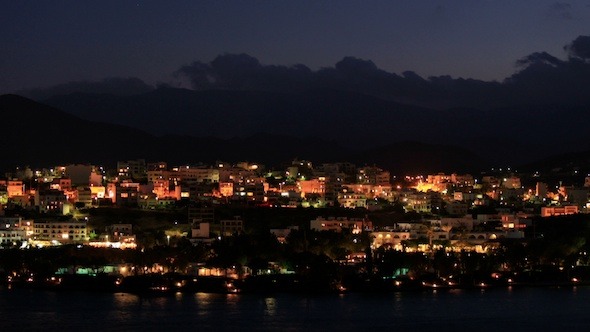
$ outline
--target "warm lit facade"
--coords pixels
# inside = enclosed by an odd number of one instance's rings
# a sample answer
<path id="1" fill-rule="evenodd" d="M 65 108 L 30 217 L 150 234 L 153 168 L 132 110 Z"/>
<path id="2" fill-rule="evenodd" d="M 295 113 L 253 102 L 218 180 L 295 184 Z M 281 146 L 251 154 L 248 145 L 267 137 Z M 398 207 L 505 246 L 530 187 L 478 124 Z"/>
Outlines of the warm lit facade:
<path id="1" fill-rule="evenodd" d="M 362 184 L 379 185 L 383 185 L 385 186 L 390 185 L 391 174 L 387 171 L 385 171 L 377 167 L 369 166 L 370 167 L 365 167 L 358 169 L 357 174 L 357 183 Z"/>
<path id="2" fill-rule="evenodd" d="M 183 181 L 193 181 L 200 182 L 215 183 L 220 181 L 220 176 L 219 169 L 207 167 L 197 166 L 199 167 L 191 166 L 181 166 L 173 168 L 174 175 Z"/>
<path id="3" fill-rule="evenodd" d="M 220 182 L 219 185 L 219 191 L 221 196 L 225 197 L 229 197 L 233 196 L 234 192 L 234 189 L 233 191 L 234 186 L 233 182 Z"/>
<path id="4" fill-rule="evenodd" d="M 33 238 L 36 240 L 45 241 L 56 241 L 62 243 L 73 243 L 86 242 L 88 239 L 87 227 L 85 222 L 73 221 L 62 222 L 60 221 L 36 221 L 34 224 Z"/>
<path id="5" fill-rule="evenodd" d="M 40 191 L 35 192 L 35 205 L 39 210 L 39 212 L 46 213 L 63 214 L 67 214 L 70 210 L 66 207 L 68 202 L 65 194 L 63 191 L 52 189 L 48 190 Z"/>
<path id="6" fill-rule="evenodd" d="M 372 244 L 372 248 L 376 249 L 382 246 L 387 245 L 392 247 L 397 250 L 402 250 L 402 241 L 409 240 L 410 238 L 410 232 L 406 231 L 398 231 L 400 232 L 392 231 L 381 231 L 379 232 L 371 232 L 371 236 L 373 239 Z"/>
<path id="7" fill-rule="evenodd" d="M 554 216 L 569 215 L 576 214 L 580 211 L 578 211 L 578 206 L 572 205 L 568 205 L 566 206 L 560 206 L 542 207 L 541 210 L 541 217 L 549 217 Z"/>
<path id="8" fill-rule="evenodd" d="M 33 233 L 34 222 L 31 220 L 24 220 L 19 217 L 0 217 L 0 246 L 13 246 L 28 240 L 28 239 Z"/>
<path id="9" fill-rule="evenodd" d="M 50 186 L 50 189 L 60 190 L 65 191 L 65 190 L 69 190 L 72 188 L 72 184 L 71 179 L 63 177 L 61 178 L 54 178 Z"/>
<path id="10" fill-rule="evenodd" d="M 507 188 L 516 189 L 521 188 L 521 181 L 519 177 L 512 176 L 510 177 L 503 178 L 502 182 L 502 186 L 505 188 Z"/>
<path id="11" fill-rule="evenodd" d="M 8 198 L 16 197 L 17 196 L 21 196 L 25 195 L 25 187 L 22 181 L 20 180 L 9 180 L 7 183 L 7 192 Z"/>
<path id="12" fill-rule="evenodd" d="M 301 193 L 302 197 L 305 197 L 306 195 L 313 194 L 317 194 L 321 196 L 325 195 L 325 181 L 318 179 L 313 179 L 309 180 L 304 180 L 298 181 L 298 189 Z"/>
<path id="13" fill-rule="evenodd" d="M 339 203 L 341 207 L 348 208 L 366 208 L 367 206 L 367 198 L 366 196 L 362 194 L 350 193 L 342 193 L 338 195 L 338 203 Z"/>

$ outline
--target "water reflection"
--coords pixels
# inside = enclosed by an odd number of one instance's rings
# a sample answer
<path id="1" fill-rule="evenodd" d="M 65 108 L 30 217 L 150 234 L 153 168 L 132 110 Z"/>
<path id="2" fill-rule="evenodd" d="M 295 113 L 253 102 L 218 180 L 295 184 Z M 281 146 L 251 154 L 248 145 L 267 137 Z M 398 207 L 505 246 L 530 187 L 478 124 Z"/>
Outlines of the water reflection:
<path id="1" fill-rule="evenodd" d="M 236 294 L 226 294 L 225 296 L 228 304 L 234 305 L 238 303 L 240 299 L 240 296 Z"/>
<path id="2" fill-rule="evenodd" d="M 276 302 L 275 298 L 266 298 L 265 301 L 265 315 L 272 316 L 274 316 L 276 313 Z"/>
<path id="3" fill-rule="evenodd" d="M 204 293 L 196 293 L 194 297 L 196 301 L 197 307 L 197 315 L 201 317 L 204 317 L 209 315 L 209 306 L 210 308 L 212 294 Z"/>
<path id="4" fill-rule="evenodd" d="M 590 309 L 590 288 L 579 286 L 575 288 L 503 288 L 487 289 L 483 292 L 477 289 L 462 289 L 410 292 L 305 296 L 296 294 L 279 294 L 267 297 L 254 294 L 176 294 L 149 297 L 123 293 L 107 294 L 68 292 L 50 292 L 0 289 L 0 325 L 2 330 L 61 329 L 67 324 L 68 329 L 101 329 L 125 331 L 163 329 L 167 326 L 180 330 L 290 330 L 389 330 L 418 331 L 434 329 L 448 331 L 479 329 L 484 326 L 510 330 L 545 330 L 557 328 L 559 324 L 564 324 L 573 330 L 590 331 L 590 323 L 587 319 L 587 313 Z M 519 310 L 506 310 L 507 306 Z"/>
<path id="5" fill-rule="evenodd" d="M 134 306 L 138 304 L 139 302 L 139 297 L 136 295 L 131 294 L 127 293 L 114 293 L 113 296 L 113 303 L 117 309 L 124 309 L 130 306 Z"/>

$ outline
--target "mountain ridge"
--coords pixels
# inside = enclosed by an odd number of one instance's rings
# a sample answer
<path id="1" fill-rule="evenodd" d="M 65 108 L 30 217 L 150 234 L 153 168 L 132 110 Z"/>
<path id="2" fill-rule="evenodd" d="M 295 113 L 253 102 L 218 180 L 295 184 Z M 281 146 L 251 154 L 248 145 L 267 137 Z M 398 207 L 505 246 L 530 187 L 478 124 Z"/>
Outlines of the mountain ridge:
<path id="1" fill-rule="evenodd" d="M 175 135 L 158 136 L 130 127 L 84 120 L 53 107 L 41 104 L 25 98 L 12 95 L 0 96 L 0 113 L 10 124 L 7 137 L 24 137 L 19 140 L 15 140 L 5 148 L 5 152 L 13 158 L 3 160 L 0 166 L 6 169 L 27 165 L 43 167 L 67 163 L 93 163 L 114 165 L 115 161 L 142 158 L 153 161 L 165 160 L 171 163 L 186 164 L 219 160 L 234 162 L 245 160 L 259 161 L 272 166 L 289 161 L 295 158 L 306 159 L 319 163 L 326 162 L 351 161 L 361 164 L 375 164 L 398 174 L 419 170 L 436 172 L 443 171 L 469 170 L 474 171 L 486 164 L 482 159 L 469 151 L 441 145 L 394 143 L 371 149 L 357 149 L 342 146 L 334 140 L 310 137 L 302 138 L 264 133 L 243 137 L 234 136 L 228 139 L 206 136 L 199 137 Z M 449 154 L 431 157 L 434 150 L 448 150 Z M 40 114 L 44 115 L 43 121 L 24 121 L 33 119 Z M 462 158 L 449 158 L 456 155 Z"/>
<path id="2" fill-rule="evenodd" d="M 226 138 L 245 137 L 261 132 L 298 137 L 324 137 L 351 148 L 372 148 L 392 142 L 410 140 L 433 144 L 455 145 L 478 152 L 497 165 L 522 164 L 556 154 L 590 149 L 585 128 L 590 126 L 589 108 L 574 102 L 570 104 L 522 105 L 483 110 L 469 107 L 457 107 L 445 110 L 437 110 L 402 104 L 358 93 L 327 89 L 318 89 L 290 93 L 278 92 L 219 90 L 197 91 L 167 87 L 132 96 L 120 96 L 79 94 L 56 96 L 46 101 L 50 105 L 90 120 L 108 119 L 114 123 L 135 127 L 156 135 L 173 134 Z"/>

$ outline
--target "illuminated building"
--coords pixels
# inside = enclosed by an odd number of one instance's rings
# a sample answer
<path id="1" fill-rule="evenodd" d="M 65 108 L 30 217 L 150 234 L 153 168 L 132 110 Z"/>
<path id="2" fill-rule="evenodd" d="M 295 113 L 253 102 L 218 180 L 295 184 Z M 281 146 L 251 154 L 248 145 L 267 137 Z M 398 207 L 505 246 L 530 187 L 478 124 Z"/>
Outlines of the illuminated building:
<path id="1" fill-rule="evenodd" d="M 503 178 L 502 182 L 502 186 L 505 188 L 515 189 L 520 188 L 521 188 L 521 182 L 520 178 L 515 176 L 510 176 L 512 177 Z"/>
<path id="2" fill-rule="evenodd" d="M 174 176 L 177 177 L 182 181 L 192 181 L 210 183 L 216 183 L 220 181 L 220 173 L 219 169 L 203 166 L 191 166 L 188 165 L 175 167 L 173 169 Z"/>
<path id="3" fill-rule="evenodd" d="M 339 203 L 341 207 L 348 208 L 366 208 L 367 206 L 367 198 L 364 194 L 360 194 L 352 193 L 344 192 L 346 193 L 340 193 L 338 196 L 338 203 Z"/>
<path id="4" fill-rule="evenodd" d="M 310 180 L 304 180 L 298 181 L 297 186 L 298 184 L 298 188 L 302 195 L 302 197 L 305 197 L 305 195 L 312 194 L 317 194 L 321 196 L 325 195 L 325 182 L 324 180 L 316 179 L 312 179 Z"/>
<path id="5" fill-rule="evenodd" d="M 353 218 L 349 219 L 344 217 L 330 217 L 326 219 L 322 217 L 319 217 L 310 221 L 310 229 L 318 231 L 329 231 L 342 232 L 343 229 L 349 229 L 353 233 L 359 233 L 363 231 L 371 231 L 373 227 L 372 222 L 366 219 Z"/>
<path id="6" fill-rule="evenodd" d="M 210 236 L 210 223 L 206 222 L 201 222 L 199 223 L 193 223 L 191 230 L 191 237 L 194 238 L 209 238 Z"/>
<path id="7" fill-rule="evenodd" d="M 10 180 L 8 181 L 7 182 L 7 192 L 8 198 L 10 198 L 18 196 L 24 196 L 25 194 L 25 187 L 22 181 L 20 180 Z"/>
<path id="8" fill-rule="evenodd" d="M 33 228 L 34 222 L 31 220 L 24 220 L 20 217 L 0 217 L 0 245 L 4 246 L 9 245 L 14 245 L 20 242 L 27 241 L 30 236 L 33 235 Z"/>
<path id="9" fill-rule="evenodd" d="M 71 179 L 64 177 L 60 178 L 54 178 L 51 184 L 50 185 L 50 189 L 61 190 L 61 191 L 70 190 L 72 187 L 72 183 Z"/>
<path id="10" fill-rule="evenodd" d="M 370 234 L 373 239 L 372 244 L 372 248 L 376 249 L 384 245 L 388 245 L 397 250 L 402 250 L 402 241 L 409 240 L 410 238 L 410 232 L 406 231 L 382 231 L 378 232 L 371 232 Z"/>
<path id="11" fill-rule="evenodd" d="M 85 222 L 77 221 L 68 221 L 64 222 L 60 221 L 36 221 L 34 224 L 34 228 L 33 239 L 43 241 L 56 241 L 60 243 L 85 242 L 88 240 L 87 226 Z"/>
<path id="12" fill-rule="evenodd" d="M 391 176 L 389 172 L 385 171 L 380 168 L 372 166 L 373 167 L 367 167 L 359 168 L 357 172 L 357 183 L 361 184 L 380 185 L 390 185 Z"/>
<path id="13" fill-rule="evenodd" d="M 141 178 L 145 178 L 146 174 L 146 164 L 144 159 L 138 159 L 136 160 L 121 161 L 117 162 L 117 167 L 118 175 L 122 177 Z"/>
<path id="14" fill-rule="evenodd" d="M 219 185 L 219 191 L 222 197 L 229 197 L 233 196 L 234 192 L 233 189 L 234 185 L 233 182 L 220 182 Z"/>
<path id="15" fill-rule="evenodd" d="M 548 217 L 555 216 L 568 215 L 577 214 L 578 212 L 578 206 L 574 205 L 568 205 L 564 206 L 560 206 L 542 207 L 541 210 L 541 217 Z"/>
<path id="16" fill-rule="evenodd" d="M 39 212 L 44 213 L 65 214 L 70 213 L 66 206 L 68 202 L 67 198 L 63 191 L 52 189 L 35 192 L 35 205 L 39 210 Z"/>

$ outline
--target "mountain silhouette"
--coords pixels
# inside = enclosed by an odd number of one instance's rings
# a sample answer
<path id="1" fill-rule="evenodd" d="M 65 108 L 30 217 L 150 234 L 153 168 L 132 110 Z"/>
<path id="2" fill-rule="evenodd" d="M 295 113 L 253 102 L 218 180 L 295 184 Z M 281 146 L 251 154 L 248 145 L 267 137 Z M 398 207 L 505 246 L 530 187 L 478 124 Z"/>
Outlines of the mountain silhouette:
<path id="1" fill-rule="evenodd" d="M 420 171 L 426 172 L 477 171 L 486 165 L 480 157 L 467 150 L 448 146 L 409 142 L 391 143 L 378 146 L 358 148 L 344 146 L 327 136 L 302 138 L 283 134 L 261 133 L 244 137 L 220 138 L 208 136 L 170 135 L 157 136 L 129 126 L 86 120 L 46 105 L 15 95 L 2 95 L 0 99 L 0 113 L 5 121 L 5 131 L 8 143 L 4 151 L 9 158 L 2 159 L 0 167 L 6 170 L 19 166 L 45 167 L 73 163 L 91 163 L 113 167 L 117 161 L 140 158 L 150 161 L 165 160 L 172 164 L 212 163 L 217 160 L 236 162 L 245 160 L 261 162 L 271 167 L 280 165 L 295 158 L 311 160 L 316 163 L 347 161 L 363 164 L 380 166 L 397 174 Z M 257 101 L 255 94 L 246 94 L 247 98 Z M 172 90 L 178 94 L 188 93 L 183 90 Z M 115 100 L 113 96 L 102 96 L 107 100 Z"/>
<path id="2" fill-rule="evenodd" d="M 355 92 L 326 89 L 308 90 L 290 93 L 259 91 L 209 90 L 198 91 L 172 88 L 160 88 L 146 93 L 129 96 L 78 93 L 51 97 L 45 103 L 85 119 L 113 123 L 137 128 L 155 135 L 178 135 L 221 138 L 246 137 L 260 133 L 304 138 L 315 137 L 336 142 L 345 147 L 357 149 L 370 149 L 396 142 L 412 141 L 456 146 L 474 151 L 496 165 L 517 165 L 561 153 L 590 150 L 586 128 L 590 125 L 589 108 L 579 104 L 518 105 L 487 110 L 467 107 L 438 110 L 403 104 Z"/>

